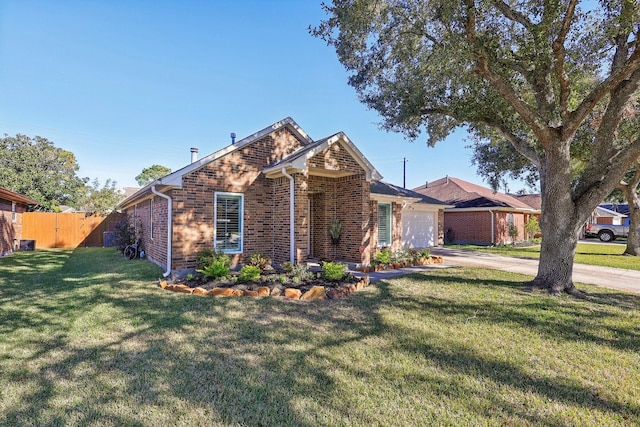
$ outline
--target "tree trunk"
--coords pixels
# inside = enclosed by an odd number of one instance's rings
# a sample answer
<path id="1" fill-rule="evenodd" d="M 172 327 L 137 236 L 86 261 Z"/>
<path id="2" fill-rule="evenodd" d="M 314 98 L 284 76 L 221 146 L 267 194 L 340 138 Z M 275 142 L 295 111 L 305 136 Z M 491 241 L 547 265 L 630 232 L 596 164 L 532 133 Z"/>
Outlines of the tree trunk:
<path id="1" fill-rule="evenodd" d="M 640 256 L 640 196 L 633 187 L 631 190 L 627 192 L 627 198 L 629 209 L 630 222 L 626 248 L 624 254 L 635 256 Z"/>
<path id="2" fill-rule="evenodd" d="M 578 232 L 585 220 L 577 212 L 575 203 L 572 198 L 569 159 L 569 144 L 556 141 L 546 153 L 539 170 L 542 202 L 542 209 L 540 225 L 542 236 L 542 244 L 537 277 L 528 285 L 533 289 L 545 289 L 555 296 L 564 292 L 577 296 L 582 294 L 575 287 L 572 280 L 573 266 L 578 238 Z"/>

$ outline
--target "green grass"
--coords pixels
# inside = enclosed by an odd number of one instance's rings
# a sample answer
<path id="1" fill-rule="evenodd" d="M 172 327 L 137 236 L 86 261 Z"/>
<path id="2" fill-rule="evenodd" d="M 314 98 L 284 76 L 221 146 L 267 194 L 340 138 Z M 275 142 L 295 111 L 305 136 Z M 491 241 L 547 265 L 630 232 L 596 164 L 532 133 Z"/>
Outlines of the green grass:
<path id="1" fill-rule="evenodd" d="M 634 270 L 640 270 L 640 257 L 636 257 L 623 255 L 626 246 L 617 244 L 604 244 L 578 243 L 575 259 L 575 263 L 610 267 Z M 446 244 L 448 248 L 469 250 L 507 256 L 538 259 L 540 252 L 540 245 L 525 247 L 499 246 L 493 247 L 470 245 L 462 245 Z"/>
<path id="2" fill-rule="evenodd" d="M 200 297 L 163 291 L 153 283 L 162 270 L 144 261 L 125 261 L 109 249 L 87 249 L 17 253 L 0 259 L 0 425 L 294 425 L 298 426 L 531 425 L 627 426 L 640 424 L 640 296 L 580 285 L 591 293 L 587 301 L 522 291 L 526 276 L 492 270 L 456 268 L 435 270 L 378 283 L 341 300 L 306 303 L 273 298 L 224 298 Z"/>

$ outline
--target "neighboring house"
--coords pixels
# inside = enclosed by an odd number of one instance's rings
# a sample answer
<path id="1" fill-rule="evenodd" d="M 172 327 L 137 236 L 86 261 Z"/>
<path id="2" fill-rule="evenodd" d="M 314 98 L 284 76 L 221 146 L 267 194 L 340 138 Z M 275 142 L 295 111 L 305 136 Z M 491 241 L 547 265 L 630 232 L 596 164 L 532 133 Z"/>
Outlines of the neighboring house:
<path id="1" fill-rule="evenodd" d="M 494 191 L 487 188 L 449 176 L 413 189 L 416 192 L 454 206 L 444 210 L 444 220 L 445 238 L 446 242 L 481 244 L 500 244 L 509 243 L 513 240 L 509 235 L 509 225 L 515 226 L 518 231 L 517 241 L 525 239 L 524 225 L 531 216 L 539 216 L 540 208 L 535 208 L 516 197 Z"/>
<path id="2" fill-rule="evenodd" d="M 30 198 L 0 187 L 0 257 L 11 253 L 19 248 L 20 241 L 22 237 L 22 215 L 30 206 L 37 205 L 38 202 Z"/>
<path id="3" fill-rule="evenodd" d="M 378 247 L 387 246 L 398 249 L 403 245 L 403 221 L 414 224 L 406 234 L 407 245 L 436 245 L 442 242 L 442 203 L 380 181 L 382 177 L 344 133 L 340 132 L 315 142 L 289 117 L 201 159 L 193 157 L 191 164 L 149 184 L 121 202 L 119 207 L 133 218 L 147 256 L 166 270 L 165 274 L 191 272 L 196 266 L 196 254 L 207 247 L 230 254 L 234 265 L 242 264 L 249 255 L 259 252 L 277 262 L 302 262 L 309 258 L 333 259 L 367 265 Z M 329 225 L 335 218 L 341 222 L 342 230 L 339 242 L 334 245 L 329 235 Z M 420 217 L 426 220 L 421 231 L 417 230 Z"/>
<path id="4" fill-rule="evenodd" d="M 629 226 L 630 224 L 630 212 L 628 203 L 624 203 L 622 204 L 601 204 L 600 207 L 621 214 L 625 217 L 622 221 L 623 224 Z"/>

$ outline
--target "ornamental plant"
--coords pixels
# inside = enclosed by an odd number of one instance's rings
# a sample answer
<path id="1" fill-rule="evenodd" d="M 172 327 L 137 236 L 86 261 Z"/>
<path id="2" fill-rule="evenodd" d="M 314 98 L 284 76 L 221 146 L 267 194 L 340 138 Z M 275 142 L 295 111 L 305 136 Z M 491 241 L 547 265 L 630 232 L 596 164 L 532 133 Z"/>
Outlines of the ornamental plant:
<path id="1" fill-rule="evenodd" d="M 250 282 L 256 280 L 260 277 L 262 271 L 259 266 L 250 265 L 246 265 L 241 268 L 237 279 L 241 282 Z"/>
<path id="2" fill-rule="evenodd" d="M 342 263 L 334 262 L 326 262 L 322 264 L 322 272 L 324 276 L 327 280 L 336 281 L 342 280 L 346 273 L 347 265 Z"/>

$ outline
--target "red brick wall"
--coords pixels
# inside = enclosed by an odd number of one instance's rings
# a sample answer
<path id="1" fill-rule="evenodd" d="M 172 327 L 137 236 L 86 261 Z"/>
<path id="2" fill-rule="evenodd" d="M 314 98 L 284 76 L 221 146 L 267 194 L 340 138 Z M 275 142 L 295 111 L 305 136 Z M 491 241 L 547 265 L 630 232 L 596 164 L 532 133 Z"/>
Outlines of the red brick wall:
<path id="1" fill-rule="evenodd" d="M 449 211 L 444 214 L 444 228 L 445 234 L 449 229 L 453 230 L 454 241 L 460 243 L 467 243 L 488 244 L 492 244 L 491 227 L 491 213 L 488 211 L 475 211 L 461 212 Z M 498 244 L 511 243 L 512 240 L 509 234 L 508 220 L 509 212 L 498 211 L 494 211 L 494 230 L 493 243 Z M 524 227 L 525 217 L 524 213 L 512 212 L 514 224 L 518 229 L 518 236 L 515 240 L 521 240 L 525 238 Z"/>
<path id="2" fill-rule="evenodd" d="M 19 203 L 16 204 L 16 221 L 13 223 L 12 212 L 12 202 L 7 200 L 0 200 L 0 256 L 6 255 L 13 252 L 16 248 L 14 243 L 19 243 L 19 241 L 22 237 L 22 215 L 26 210 L 25 206 Z M 17 242 L 13 242 L 15 238 Z"/>

